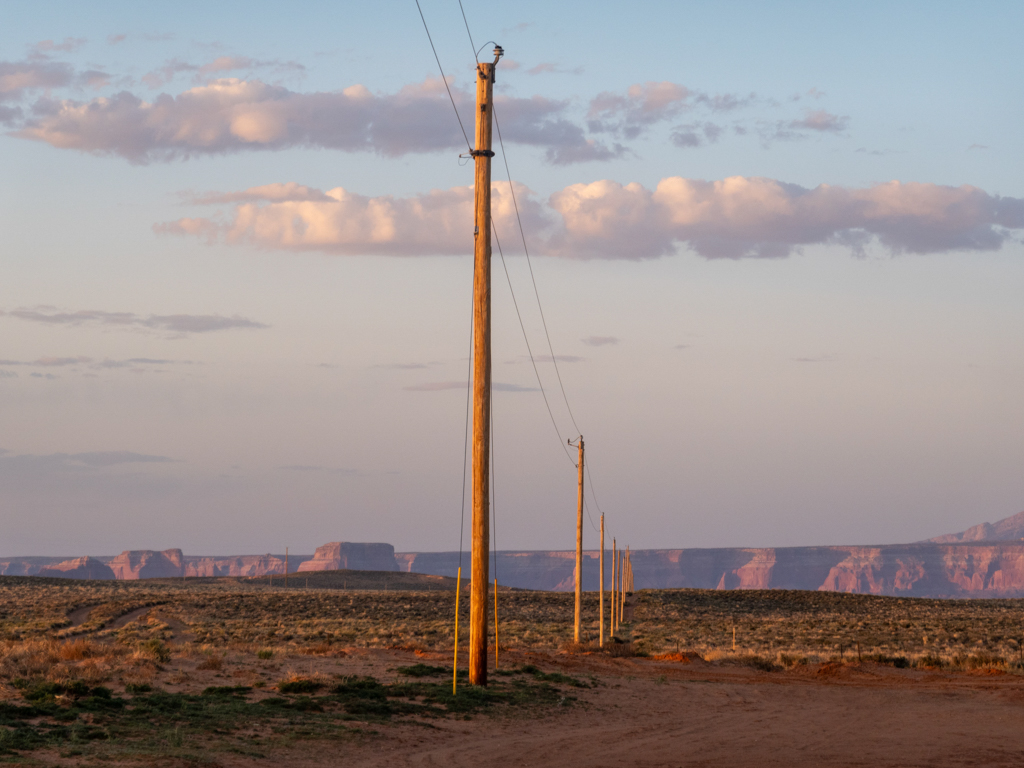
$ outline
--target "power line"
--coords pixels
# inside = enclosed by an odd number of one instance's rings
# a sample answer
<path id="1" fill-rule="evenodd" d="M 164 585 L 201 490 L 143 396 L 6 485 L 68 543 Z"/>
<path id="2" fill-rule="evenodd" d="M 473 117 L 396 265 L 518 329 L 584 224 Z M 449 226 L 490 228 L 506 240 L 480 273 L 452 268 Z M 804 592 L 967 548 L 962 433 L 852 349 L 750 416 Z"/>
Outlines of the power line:
<path id="1" fill-rule="evenodd" d="M 421 8 L 419 0 L 415 0 L 426 33 L 445 86 L 465 140 L 469 150 L 472 151 L 472 146 L 460 116 L 441 64 Z"/>
<path id="2" fill-rule="evenodd" d="M 521 236 L 533 287 L 552 361 L 564 400 L 571 420 L 578 434 L 582 432 L 575 420 L 571 410 L 562 380 L 548 329 L 533 270 L 526 238 L 516 197 L 503 141 L 496 109 L 492 108 L 498 137 L 511 195 Z"/>
<path id="3" fill-rule="evenodd" d="M 465 11 L 461 0 L 459 0 L 459 5 L 462 15 L 467 33 L 474 54 L 474 58 L 479 64 L 479 60 L 477 57 L 478 52 L 473 41 Z"/>
<path id="4" fill-rule="evenodd" d="M 586 471 L 591 490 L 591 493 L 594 499 L 596 507 L 597 507 L 599 514 L 603 515 L 603 511 L 601 509 L 596 497 L 596 490 L 595 492 L 590 471 L 589 464 L 585 464 L 585 471 Z"/>
<path id="5" fill-rule="evenodd" d="M 544 402 L 559 443 L 571 463 L 576 467 L 576 463 L 572 458 L 562 440 L 561 434 L 554 417 L 532 352 L 518 305 L 504 258 L 497 230 L 492 218 L 492 227 L 502 264 L 510 290 L 513 302 L 529 355 Z"/>
<path id="6" fill-rule="evenodd" d="M 462 499 L 460 507 L 460 534 L 459 557 L 459 566 L 461 570 L 464 539 L 465 505 L 465 496 L 468 455 L 471 390 L 473 351 L 473 345 L 474 315 L 472 301 L 471 302 L 470 333 L 470 339 L 467 372 L 467 392 L 464 437 L 464 453 L 462 483 Z"/>
<path id="7" fill-rule="evenodd" d="M 533 288 L 542 322 L 549 351 L 566 407 L 571 420 L 578 434 L 582 432 L 576 422 L 570 406 L 553 348 L 537 285 L 523 225 L 513 184 L 507 156 L 504 146 L 496 106 L 492 103 L 492 111 L 498 136 L 508 183 L 527 262 Z M 502 264 L 510 290 L 517 315 L 531 361 L 549 416 L 559 438 L 559 443 L 561 446 L 561 433 L 554 418 L 532 351 L 511 282 L 510 276 L 508 272 L 496 227 L 492 221 L 492 227 Z M 475 60 L 479 65 L 478 51 L 475 45 L 462 1 L 458 0 L 461 14 Z M 604 515 L 597 500 L 590 469 L 589 463 L 585 461 L 584 465 L 593 498 L 599 514 Z M 597 530 L 585 499 L 584 504 L 590 522 L 595 531 Z M 566 447 L 562 445 L 563 450 L 571 462 L 576 465 Z M 467 402 L 467 431 L 468 429 L 468 400 Z M 420 0 L 416 0 L 418 8 Z M 497 561 L 495 556 L 495 571 Z M 424 26 L 426 30 L 426 23 L 424 19 Z M 435 58 L 438 56 L 435 49 Z M 440 63 L 438 59 L 438 65 L 440 70 Z M 464 462 L 464 475 L 465 473 L 465 460 Z M 420 12 L 422 19 L 422 10 Z M 452 103 L 454 108 L 454 99 Z M 458 112 L 456 108 L 456 116 Z"/>

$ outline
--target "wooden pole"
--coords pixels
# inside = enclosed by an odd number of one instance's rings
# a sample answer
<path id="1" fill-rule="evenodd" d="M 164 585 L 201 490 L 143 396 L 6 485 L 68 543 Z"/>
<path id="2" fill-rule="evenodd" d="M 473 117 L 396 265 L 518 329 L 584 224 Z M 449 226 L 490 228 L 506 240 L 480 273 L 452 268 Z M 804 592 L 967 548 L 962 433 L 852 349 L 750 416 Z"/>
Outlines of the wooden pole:
<path id="1" fill-rule="evenodd" d="M 499 669 L 499 632 L 498 609 L 498 586 L 496 578 L 494 580 L 494 616 L 495 638 L 495 669 Z"/>
<path id="2" fill-rule="evenodd" d="M 284 578 L 284 586 L 287 587 L 288 585 L 288 547 L 286 547 L 285 569 Z"/>
<path id="3" fill-rule="evenodd" d="M 576 534 L 576 561 L 575 584 L 575 605 L 574 642 L 578 645 L 581 641 L 581 610 L 582 588 L 582 535 L 584 492 L 584 440 L 580 435 L 578 447 L 578 502 Z"/>
<path id="4" fill-rule="evenodd" d="M 605 580 L 604 524 L 604 515 L 602 514 L 600 520 L 600 550 L 599 573 L 600 586 L 599 601 L 600 624 L 599 635 L 599 642 L 600 648 L 604 646 L 605 615 L 604 604 Z"/>
<path id="5" fill-rule="evenodd" d="M 620 603 L 619 610 L 620 624 L 624 617 L 625 595 L 625 570 L 626 558 L 628 555 L 628 546 L 620 557 L 620 574 L 619 593 Z"/>
<path id="6" fill-rule="evenodd" d="M 453 664 L 453 695 L 456 695 L 457 677 L 457 664 L 459 636 L 458 630 L 459 608 L 459 602 L 461 579 L 461 565 L 458 569 L 455 607 L 454 653 Z"/>
<path id="7" fill-rule="evenodd" d="M 473 344 L 472 526 L 469 677 L 470 685 L 487 685 L 487 627 L 489 571 L 489 483 L 491 385 L 491 178 L 492 104 L 494 73 L 501 49 L 496 46 L 494 63 L 477 64 L 476 150 L 471 151 L 475 161 L 475 218 Z"/>
<path id="8" fill-rule="evenodd" d="M 613 536 L 612 559 L 611 590 L 611 634 L 614 635 L 617 629 L 617 591 L 616 587 L 617 569 L 618 565 L 617 560 L 617 549 L 616 540 Z"/>

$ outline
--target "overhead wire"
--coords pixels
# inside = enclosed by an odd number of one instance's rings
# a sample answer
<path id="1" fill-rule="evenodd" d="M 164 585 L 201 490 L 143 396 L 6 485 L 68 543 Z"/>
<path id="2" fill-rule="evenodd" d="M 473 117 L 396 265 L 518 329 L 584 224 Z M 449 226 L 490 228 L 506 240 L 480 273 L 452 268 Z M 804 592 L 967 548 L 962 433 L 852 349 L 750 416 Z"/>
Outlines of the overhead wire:
<path id="1" fill-rule="evenodd" d="M 468 149 L 472 152 L 472 145 L 469 139 L 457 107 L 435 47 L 426 21 L 419 0 L 415 0 L 416 5 L 441 75 L 447 92 L 457 118 Z"/>
<path id="2" fill-rule="evenodd" d="M 511 195 L 531 279 L 551 358 L 567 410 L 574 427 L 578 434 L 582 432 L 575 420 L 567 397 L 548 329 L 533 269 L 523 225 L 511 176 L 507 155 L 505 150 L 497 112 L 492 106 L 496 128 Z"/>
<path id="3" fill-rule="evenodd" d="M 470 335 L 469 351 L 467 369 L 467 387 L 464 436 L 464 451 L 462 481 L 462 498 L 460 508 L 460 533 L 459 556 L 459 566 L 461 570 L 464 540 L 465 504 L 469 438 L 472 369 L 473 359 L 473 344 L 474 316 L 473 307 L 471 301 Z"/>
<path id="4" fill-rule="evenodd" d="M 501 131 L 496 105 L 492 103 L 492 112 L 498 137 L 509 188 L 528 266 L 528 268 L 550 355 L 565 405 L 571 421 L 578 434 L 582 432 L 577 423 L 571 408 L 560 372 L 543 309 L 535 276 L 516 195 Z M 561 440 L 561 432 L 554 417 L 529 341 L 504 257 L 497 229 L 492 219 L 492 229 L 517 316 L 531 362 L 549 417 L 564 451 L 573 466 L 578 466 Z M 459 7 L 475 61 L 479 64 L 479 51 L 475 45 L 462 1 L 458 0 Z M 583 462 L 591 492 L 599 513 L 603 515 L 595 492 L 589 462 Z M 597 531 L 587 503 L 585 497 L 584 506 L 591 526 Z M 418 0 L 416 1 L 429 40 L 430 36 Z M 449 88 L 448 93 L 458 118 L 458 111 Z M 491 418 L 492 430 L 492 474 L 493 472 L 493 414 Z M 466 463 L 464 459 L 463 497 L 465 489 L 465 467 Z M 469 411 L 467 398 L 467 446 L 468 444 L 468 417 Z M 441 67 L 435 48 L 434 53 L 440 71 Z M 497 569 L 497 560 L 495 555 L 495 573 Z M 461 562 L 461 537 L 460 539 L 460 564 Z M 464 500 L 463 502 L 463 522 L 464 520 Z M 462 127 L 461 117 L 459 119 L 460 127 Z M 447 89 L 447 79 L 445 83 Z"/>
<path id="5" fill-rule="evenodd" d="M 492 218 L 491 223 L 503 268 L 513 301 L 514 306 L 538 385 L 550 419 L 556 434 L 559 444 L 572 464 L 576 467 L 576 462 L 572 458 L 565 444 L 562 443 L 562 437 L 548 400 L 527 335 L 506 264 L 497 229 Z"/>
<path id="6" fill-rule="evenodd" d="M 478 54 L 479 52 L 475 46 L 462 2 L 462 0 L 458 0 L 459 6 L 472 49 L 474 54 L 474 58 L 477 62 L 479 64 Z"/>

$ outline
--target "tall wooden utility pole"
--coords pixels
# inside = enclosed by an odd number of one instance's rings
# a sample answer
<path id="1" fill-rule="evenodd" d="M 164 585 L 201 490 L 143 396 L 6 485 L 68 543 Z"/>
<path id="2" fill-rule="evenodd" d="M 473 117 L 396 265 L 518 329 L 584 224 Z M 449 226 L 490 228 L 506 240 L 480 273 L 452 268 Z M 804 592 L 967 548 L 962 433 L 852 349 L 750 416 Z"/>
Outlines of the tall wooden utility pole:
<path id="1" fill-rule="evenodd" d="M 578 645 L 581 641 L 581 610 L 582 588 L 582 535 L 584 492 L 584 441 L 581 435 L 578 439 L 578 503 L 576 537 L 575 605 L 575 621 L 574 642 Z"/>
<path id="2" fill-rule="evenodd" d="M 605 614 L 604 606 L 605 574 L 604 523 L 604 515 L 602 514 L 600 520 L 600 545 L 599 578 L 600 582 L 599 605 L 600 622 L 599 639 L 599 646 L 603 648 L 604 644 Z"/>
<path id="3" fill-rule="evenodd" d="M 288 547 L 286 547 L 285 567 L 284 582 L 286 588 L 288 585 L 288 562 L 289 564 L 288 555 Z"/>
<path id="4" fill-rule="evenodd" d="M 491 164 L 493 88 L 495 68 L 503 52 L 500 46 L 495 45 L 493 63 L 477 63 L 476 149 L 470 151 L 475 161 L 475 227 L 473 325 L 473 425 L 472 448 L 472 526 L 469 684 L 487 685 L 487 636 L 489 569 L 489 491 L 491 384 Z"/>

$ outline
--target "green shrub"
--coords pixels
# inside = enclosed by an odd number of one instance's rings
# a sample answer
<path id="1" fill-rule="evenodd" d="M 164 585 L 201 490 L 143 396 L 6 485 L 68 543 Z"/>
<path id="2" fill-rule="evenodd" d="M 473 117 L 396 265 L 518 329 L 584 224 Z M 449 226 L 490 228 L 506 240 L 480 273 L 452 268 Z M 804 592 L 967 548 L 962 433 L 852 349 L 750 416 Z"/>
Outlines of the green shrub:
<path id="1" fill-rule="evenodd" d="M 312 693 L 324 687 L 323 683 L 314 680 L 302 678 L 279 682 L 277 686 L 278 691 L 282 693 L 297 694 Z"/>
<path id="2" fill-rule="evenodd" d="M 166 645 L 159 638 L 152 638 L 140 644 L 140 650 L 153 656 L 159 663 L 166 663 L 171 659 L 170 652 Z"/>

